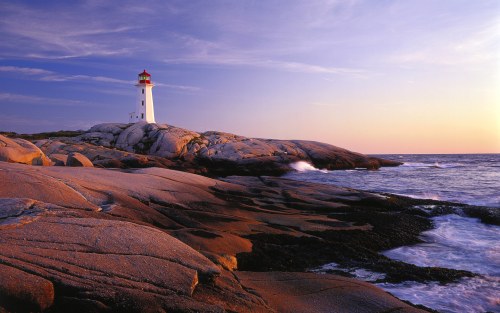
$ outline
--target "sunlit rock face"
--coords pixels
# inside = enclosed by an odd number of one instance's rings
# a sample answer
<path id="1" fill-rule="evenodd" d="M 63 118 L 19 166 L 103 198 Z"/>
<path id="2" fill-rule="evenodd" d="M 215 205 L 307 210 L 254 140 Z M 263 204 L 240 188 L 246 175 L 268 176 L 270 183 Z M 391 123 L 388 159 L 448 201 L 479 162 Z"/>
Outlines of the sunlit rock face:
<path id="1" fill-rule="evenodd" d="M 100 124 L 93 127 L 87 132 L 75 138 L 68 138 L 58 142 L 44 140 L 36 143 L 48 155 L 53 153 L 62 154 L 70 152 L 79 152 L 86 155 L 96 166 L 113 167 L 143 167 L 154 166 L 176 168 L 213 176 L 242 175 L 281 175 L 291 170 L 289 164 L 298 161 L 306 161 L 321 169 L 341 169 L 360 168 L 375 169 L 381 166 L 395 166 L 399 163 L 366 156 L 327 144 L 310 141 L 261 139 L 244 137 L 228 133 L 213 131 L 199 133 L 169 125 L 141 122 L 133 124 Z M 140 154 L 146 157 L 138 157 L 131 154 Z M 123 153 L 107 149 L 117 149 Z M 84 145 L 92 144 L 94 148 Z M 129 161 L 132 157 L 137 161 Z"/>
<path id="2" fill-rule="evenodd" d="M 52 163 L 50 159 L 34 144 L 26 140 L 18 138 L 8 138 L 0 134 L 0 161 L 4 161 L 14 163 L 20 163 L 32 165 L 51 165 Z"/>
<path id="3" fill-rule="evenodd" d="M 352 210 L 347 203 L 378 203 L 386 198 L 375 194 L 331 186 L 306 183 L 271 177 L 231 177 L 223 181 L 184 172 L 157 168 L 114 170 L 91 167 L 33 166 L 0 162 L 0 312 L 7 312 L 144 312 L 284 312 L 293 307 L 318 312 L 330 307 L 341 313 L 357 307 L 360 312 L 376 312 L 396 310 L 403 312 L 420 312 L 371 285 L 336 276 L 299 273 L 268 273 L 236 272 L 271 261 L 276 255 L 255 249 L 253 236 L 268 236 L 285 242 L 284 248 L 291 242 L 306 240 L 329 243 L 315 238 L 323 232 L 371 232 L 373 228 L 370 224 L 343 221 L 330 217 L 328 212 L 345 209 Z M 272 266 L 284 270 L 305 270 L 278 257 Z M 319 261 L 306 254 L 294 258 L 302 262 Z"/>

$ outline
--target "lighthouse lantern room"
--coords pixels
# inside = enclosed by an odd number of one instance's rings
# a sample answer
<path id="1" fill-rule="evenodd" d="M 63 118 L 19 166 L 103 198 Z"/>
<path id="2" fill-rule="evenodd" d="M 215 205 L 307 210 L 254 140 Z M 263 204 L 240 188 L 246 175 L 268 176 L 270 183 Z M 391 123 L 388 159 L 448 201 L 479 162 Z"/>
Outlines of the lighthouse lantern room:
<path id="1" fill-rule="evenodd" d="M 129 115 L 129 122 L 134 123 L 144 121 L 148 123 L 155 123 L 154 111 L 152 91 L 154 84 L 151 83 L 151 75 L 144 70 L 142 73 L 138 74 L 138 82 L 135 86 L 137 87 L 137 97 L 136 108 L 135 112 L 131 112 Z"/>

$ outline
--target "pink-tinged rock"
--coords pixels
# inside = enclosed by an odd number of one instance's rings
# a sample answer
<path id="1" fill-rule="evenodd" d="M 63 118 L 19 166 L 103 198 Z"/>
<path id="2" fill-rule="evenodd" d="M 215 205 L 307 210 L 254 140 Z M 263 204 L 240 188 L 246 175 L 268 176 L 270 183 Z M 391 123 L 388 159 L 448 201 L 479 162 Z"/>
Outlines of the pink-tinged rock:
<path id="1" fill-rule="evenodd" d="M 48 166 L 52 164 L 52 163 L 38 147 L 30 142 L 23 139 L 15 138 L 11 139 L 4 136 L 0 134 L 0 161 L 3 161 L 13 163 L 19 163 L 33 165 L 37 165 Z"/>
<path id="2" fill-rule="evenodd" d="M 87 157 L 80 153 L 76 152 L 69 154 L 67 158 L 66 166 L 77 167 L 93 167 L 93 164 Z"/>
<path id="3" fill-rule="evenodd" d="M 0 264 L 0 312 L 3 312 L 2 309 L 13 312 L 37 312 L 45 310 L 53 304 L 54 298 L 54 286 L 50 281 L 39 276 L 33 275 L 13 267 Z"/>
<path id="4" fill-rule="evenodd" d="M 33 294 L 35 288 L 43 290 L 40 286 L 45 280 L 57 282 L 62 297 L 71 290 L 80 290 L 88 300 L 98 301 L 119 311 L 126 311 L 118 299 L 125 299 L 133 305 L 146 305 L 156 312 L 164 308 L 168 311 L 179 311 L 179 304 L 185 309 L 192 307 L 192 311 L 200 311 L 199 304 L 190 298 L 199 281 L 214 281 L 220 274 L 219 268 L 195 250 L 164 232 L 154 228 L 121 221 L 90 218 L 45 217 L 19 227 L 8 229 L 0 229 L 0 264 L 11 266 L 23 271 L 14 278 L 0 268 L 0 283 L 5 281 L 10 283 L 6 288 L 10 298 L 22 298 L 16 294 L 23 292 Z M 23 285 L 17 278 L 23 275 L 29 276 L 28 272 L 44 278 L 31 287 Z M 51 301 L 39 302 L 42 309 L 51 304 Z M 74 299 L 71 306 L 77 305 L 78 299 Z M 150 296 L 155 296 L 155 301 L 148 300 Z"/>
<path id="5" fill-rule="evenodd" d="M 20 198 L 31 199 L 71 208 L 77 208 L 87 210 L 99 210 L 99 207 L 88 201 L 80 192 L 76 191 L 70 186 L 66 184 L 61 180 L 50 176 L 50 173 L 40 173 L 37 169 L 56 169 L 61 167 L 43 167 L 43 168 L 4 163 L 0 172 L 0 198 Z"/>
<path id="6" fill-rule="evenodd" d="M 405 313 L 424 313 L 425 311 L 411 307 L 385 292 L 381 289 L 365 282 L 335 275 L 325 274 L 282 272 L 236 272 L 237 277 L 244 287 L 252 290 L 263 297 L 277 312 L 297 312 L 308 313 L 325 312 L 348 313 L 354 312 L 363 313 L 398 312 Z"/>
<path id="7" fill-rule="evenodd" d="M 108 133 L 113 135 L 117 135 L 121 133 L 124 129 L 131 125 L 127 124 L 119 123 L 104 123 L 102 124 L 94 125 L 89 131 L 89 132 L 93 132 Z"/>

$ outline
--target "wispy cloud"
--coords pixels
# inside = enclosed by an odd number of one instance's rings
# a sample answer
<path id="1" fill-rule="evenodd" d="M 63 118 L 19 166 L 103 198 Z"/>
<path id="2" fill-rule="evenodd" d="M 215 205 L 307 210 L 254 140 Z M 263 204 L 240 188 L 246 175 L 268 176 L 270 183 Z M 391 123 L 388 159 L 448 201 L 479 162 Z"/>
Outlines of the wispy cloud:
<path id="1" fill-rule="evenodd" d="M 274 49 L 243 49 L 234 45 L 223 42 L 218 42 L 206 40 L 192 36 L 183 34 L 174 34 L 173 37 L 180 41 L 180 46 L 184 47 L 180 56 L 162 59 L 166 64 L 187 64 L 208 65 L 231 66 L 239 66 L 265 68 L 291 72 L 313 73 L 326 74 L 359 74 L 367 72 L 364 69 L 340 67 L 333 67 L 294 61 L 288 61 L 280 60 Z"/>
<path id="2" fill-rule="evenodd" d="M 19 67 L 15 66 L 0 66 L 0 72 L 7 72 L 20 73 L 26 75 L 49 75 L 54 73 L 51 71 L 38 68 Z"/>
<path id="3" fill-rule="evenodd" d="M 351 16 L 357 0 L 343 1 L 334 0 L 300 1 L 289 5 L 285 11 L 280 5 L 265 5 L 257 3 L 246 6 L 249 10 L 242 14 L 240 5 L 208 5 L 202 1 L 187 5 L 158 1 L 154 3 L 155 11 L 131 1 L 118 6 L 89 0 L 82 3 L 73 5 L 49 5 L 43 8 L 1 1 L 3 11 L 0 15 L 0 34 L 4 37 L 0 44 L 0 56 L 58 60 L 79 57 L 96 57 L 130 56 L 140 53 L 154 60 L 163 60 L 167 63 L 257 67 L 293 72 L 332 74 L 347 74 L 364 72 L 363 69 L 351 68 L 317 59 L 312 62 L 293 55 L 333 45 L 327 29 Z M 164 27 L 165 21 L 175 21 L 183 25 L 187 20 L 189 30 L 203 29 L 217 35 L 208 37 L 198 31 L 183 33 L 177 28 Z M 164 85 L 169 88 L 193 90 L 191 86 Z M 132 24 L 141 8 L 141 23 Z M 61 81 L 65 78 L 54 75 L 46 78 Z M 263 9 L 272 11 L 263 15 Z"/>
<path id="4" fill-rule="evenodd" d="M 48 82 L 57 82 L 80 81 L 91 81 L 125 85 L 133 85 L 137 82 L 133 80 L 126 80 L 103 76 L 79 75 L 65 75 L 44 69 L 36 68 L 12 66 L 0 66 L 0 72 L 11 72 L 23 75 L 28 75 L 32 79 Z M 155 82 L 156 86 L 186 91 L 197 91 L 201 89 L 198 87 L 186 85 L 169 84 L 160 82 Z"/>
<path id="5" fill-rule="evenodd" d="M 53 82 L 74 81 L 92 81 L 108 83 L 116 84 L 129 85 L 133 85 L 137 82 L 133 80 L 125 80 L 108 77 L 102 76 L 78 75 L 49 75 L 39 78 L 43 81 Z M 169 84 L 158 82 L 153 82 L 157 86 L 173 89 L 177 89 L 187 91 L 197 91 L 201 89 L 199 87 L 184 85 Z"/>
<path id="6" fill-rule="evenodd" d="M 12 102 L 17 103 L 41 104 L 45 105 L 64 106 L 73 106 L 85 104 L 85 101 L 67 99 L 53 98 L 35 96 L 19 94 L 7 93 L 0 93 L 0 101 Z"/>
<path id="7" fill-rule="evenodd" d="M 101 76 L 79 75 L 64 75 L 53 73 L 51 75 L 43 76 L 39 78 L 39 80 L 49 82 L 55 82 L 78 81 L 93 81 L 118 84 L 124 84 L 131 85 L 135 82 L 131 80 L 123 80 L 109 77 Z"/>
<path id="8" fill-rule="evenodd" d="M 24 115 L 23 116 L 6 114 L 2 114 L 0 117 L 0 131 L 13 131 L 22 133 L 26 132 L 25 129 L 30 129 L 30 133 L 40 132 L 54 130 L 73 130 L 88 129 L 94 125 L 105 122 L 106 121 L 84 121 L 65 118 L 47 119 L 36 117 L 32 117 Z"/>
<path id="9" fill-rule="evenodd" d="M 128 44 L 127 36 L 121 36 L 139 28 L 139 26 L 131 26 L 122 19 L 116 20 L 113 11 L 95 11 L 87 10 L 77 4 L 65 5 L 56 5 L 48 3 L 45 8 L 37 8 L 10 2 L 1 2 L 2 11 L 0 15 L 0 29 L 3 39 L 0 45 L 3 49 L 2 55 L 30 58 L 62 59 L 67 58 L 90 56 L 107 56 L 127 54 L 134 50 L 136 46 Z M 119 45 L 114 43 L 120 41 Z"/>
<path id="10" fill-rule="evenodd" d="M 461 32 L 459 36 L 455 35 L 456 30 L 449 34 L 438 33 L 429 35 L 414 41 L 419 47 L 412 47 L 412 51 L 403 51 L 390 57 L 391 61 L 397 63 L 410 65 L 415 64 L 425 64 L 451 66 L 458 65 L 473 65 L 482 64 L 500 59 L 500 22 L 483 25 L 479 30 L 471 31 L 468 30 Z M 427 44 L 421 44 L 422 40 L 426 40 Z"/>
<path id="11" fill-rule="evenodd" d="M 192 92 L 201 90 L 201 88 L 193 86 L 185 85 L 181 85 L 169 84 L 154 82 L 155 86 L 162 87 L 179 90 L 184 91 L 190 91 Z"/>
<path id="12" fill-rule="evenodd" d="M 201 55 L 188 58 L 166 59 L 163 61 L 170 64 L 190 64 L 213 65 L 236 66 L 240 66 L 255 67 L 273 69 L 291 72 L 311 73 L 330 74 L 359 74 L 367 72 L 363 69 L 336 67 L 330 67 L 298 62 L 292 62 L 264 59 L 260 59 L 244 56 L 246 55 Z"/>

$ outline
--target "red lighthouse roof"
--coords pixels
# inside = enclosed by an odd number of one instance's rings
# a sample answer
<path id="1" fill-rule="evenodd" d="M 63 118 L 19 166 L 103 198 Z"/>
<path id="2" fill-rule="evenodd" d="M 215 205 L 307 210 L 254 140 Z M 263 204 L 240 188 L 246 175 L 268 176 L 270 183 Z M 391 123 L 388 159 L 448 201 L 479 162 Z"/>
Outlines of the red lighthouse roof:
<path id="1" fill-rule="evenodd" d="M 151 76 L 144 68 L 144 71 L 143 72 L 138 75 L 140 76 L 146 76 L 150 77 Z"/>
<path id="2" fill-rule="evenodd" d="M 143 72 L 138 74 L 138 80 L 140 84 L 150 84 L 151 82 L 151 75 L 144 70 Z"/>

